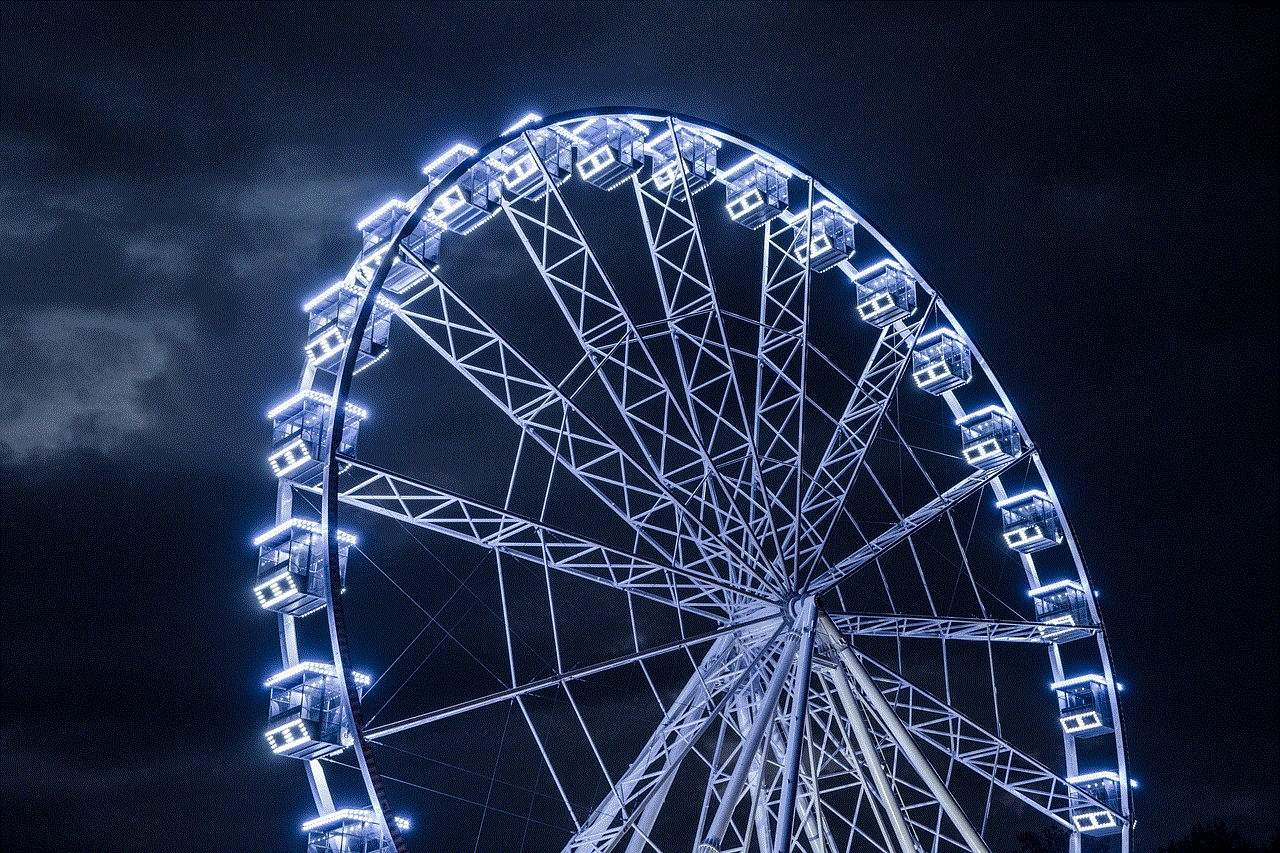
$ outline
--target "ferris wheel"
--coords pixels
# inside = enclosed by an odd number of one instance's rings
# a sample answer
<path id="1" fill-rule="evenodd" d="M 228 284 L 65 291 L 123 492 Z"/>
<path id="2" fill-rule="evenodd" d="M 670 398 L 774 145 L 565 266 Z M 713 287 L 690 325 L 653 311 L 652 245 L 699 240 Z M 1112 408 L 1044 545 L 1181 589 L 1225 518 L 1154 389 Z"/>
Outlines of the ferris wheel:
<path id="1" fill-rule="evenodd" d="M 357 224 L 363 247 L 347 275 L 308 301 L 305 361 L 296 393 L 272 409 L 271 467 L 279 481 L 276 524 L 258 537 L 257 602 L 278 615 L 281 666 L 269 679 L 268 748 L 302 763 L 318 815 L 302 824 L 310 853 L 383 850 L 746 851 L 989 851 L 1023 831 L 1059 826 L 1071 849 L 1128 851 L 1133 821 L 1116 681 L 1093 590 L 1059 498 L 1011 401 L 945 301 L 866 219 L 812 174 L 746 137 L 694 118 L 638 108 L 527 116 L 485 146 L 453 145 L 425 166 L 426 185 L 407 202 L 392 200 Z"/>

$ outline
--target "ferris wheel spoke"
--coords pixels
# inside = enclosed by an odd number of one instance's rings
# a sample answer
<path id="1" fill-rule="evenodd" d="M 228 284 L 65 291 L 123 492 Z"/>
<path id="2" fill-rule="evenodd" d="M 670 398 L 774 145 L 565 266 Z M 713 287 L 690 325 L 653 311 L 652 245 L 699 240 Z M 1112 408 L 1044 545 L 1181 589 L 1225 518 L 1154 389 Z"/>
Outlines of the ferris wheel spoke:
<path id="1" fill-rule="evenodd" d="M 808 345 L 808 311 L 811 274 L 807 244 L 812 227 L 813 183 L 809 178 L 807 210 L 787 226 L 775 229 L 773 219 L 765 224 L 756 364 L 754 439 L 761 455 L 761 473 L 770 510 L 767 521 L 776 531 L 794 523 L 800 509 L 803 484 L 802 449 Z M 796 555 L 793 548 L 777 555 L 785 571 L 798 583 Z"/>
<path id="2" fill-rule="evenodd" d="M 837 844 L 823 812 L 824 807 L 819 768 L 819 758 L 829 746 L 829 733 L 823 731 L 820 738 L 816 738 L 813 723 L 815 715 L 814 701 L 819 698 L 816 693 L 810 696 L 810 706 L 805 717 L 802 747 L 803 813 L 801 818 L 805 833 L 813 853 L 837 853 Z"/>
<path id="3" fill-rule="evenodd" d="M 893 715 L 913 737 L 933 747 L 1065 827 L 1072 828 L 1071 809 L 1085 805 L 1106 811 L 1121 826 L 1127 820 L 1115 810 L 1000 737 L 987 731 L 964 714 L 866 655 L 850 649 L 877 691 L 894 711 Z"/>
<path id="4" fill-rule="evenodd" d="M 915 323 L 908 325 L 900 321 L 882 331 L 807 489 L 800 513 L 784 540 L 789 545 L 792 537 L 799 537 L 798 550 L 802 576 L 809 572 L 820 556 L 839 509 L 845 504 L 867 451 L 874 439 L 889 403 L 910 361 L 914 343 L 929 314 L 928 305 Z"/>
<path id="5" fill-rule="evenodd" d="M 731 587 L 714 575 L 666 565 L 579 535 L 393 472 L 343 454 L 340 459 L 349 466 L 338 498 L 342 503 L 401 521 L 563 572 L 714 619 L 725 615 L 719 596 L 707 593 L 709 588 L 736 598 L 752 596 L 746 589 Z"/>
<path id="6" fill-rule="evenodd" d="M 810 750 L 816 756 L 812 764 L 815 791 L 820 782 L 829 793 L 852 792 L 856 797 L 851 810 L 842 810 L 828 799 L 818 798 L 818 812 L 829 838 L 833 838 L 830 827 L 833 821 L 848 828 L 848 847 L 852 846 L 856 835 L 861 834 L 876 847 L 889 853 L 904 853 L 887 823 L 878 792 L 867 779 L 859 757 L 861 753 L 850 739 L 848 716 L 837 704 L 838 700 L 831 694 L 831 675 L 827 667 L 817 670 L 818 689 L 811 700 L 813 707 L 810 712 Z M 866 813 L 870 813 L 883 845 L 878 844 L 863 825 L 864 805 Z M 830 849 L 839 849 L 833 839 L 829 844 Z M 915 853 L 915 847 L 909 847 L 906 853 Z M 831 814 L 829 819 L 823 812 L 824 808 Z M 818 736 L 816 742 L 812 733 L 815 729 Z"/>
<path id="7" fill-rule="evenodd" d="M 961 618 L 893 614 L 847 613 L 828 611 L 830 618 L 844 634 L 851 636 L 871 636 L 901 638 L 915 638 L 1026 643 L 1051 645 L 1057 642 L 1055 632 L 1042 623 L 1007 620 Z M 1097 634 L 1098 627 L 1083 626 L 1079 630 L 1084 634 Z"/>
<path id="8" fill-rule="evenodd" d="M 762 743 L 774 724 L 780 700 L 800 648 L 802 637 L 801 621 L 806 617 L 811 621 L 814 604 L 811 598 L 803 610 L 802 617 L 794 623 L 779 654 L 767 686 L 760 701 L 753 704 L 750 728 L 742 735 L 737 758 L 732 771 L 719 794 L 719 804 L 707 828 L 704 845 L 714 851 L 720 850 L 737 805 L 743 795 L 753 766 L 760 756 Z"/>
<path id="9" fill-rule="evenodd" d="M 749 848 L 753 834 L 757 850 L 768 851 L 771 837 L 768 798 L 771 792 L 769 785 L 777 777 L 769 772 L 777 765 L 771 761 L 772 745 L 771 739 L 767 739 L 759 752 L 750 758 L 750 765 L 743 789 L 739 791 L 737 801 L 729 806 L 731 811 L 738 810 L 743 802 L 747 803 L 746 820 L 736 823 L 730 821 L 719 843 L 721 849 Z M 726 724 L 739 740 L 736 749 L 730 750 L 720 763 L 713 767 L 707 783 L 703 818 L 698 826 L 699 838 L 705 837 L 703 830 L 706 820 L 723 806 L 729 783 L 737 764 L 742 758 L 743 743 L 752 726 L 751 711 L 763 697 L 767 682 L 757 678 L 751 689 L 742 693 L 726 718 Z M 699 853 L 703 853 L 703 847 L 697 847 Z"/>
<path id="10" fill-rule="evenodd" d="M 782 766 L 782 780 L 776 829 L 772 849 L 776 853 L 786 853 L 791 847 L 793 822 L 795 816 L 797 793 L 800 786 L 800 769 L 805 721 L 807 717 L 815 635 L 816 608 L 811 600 L 808 607 L 799 615 L 800 629 L 800 648 L 792 678 L 789 706 L 786 710 L 785 757 Z M 775 733 L 781 723 L 774 725 Z"/>
<path id="11" fill-rule="evenodd" d="M 795 696 L 786 713 L 775 718 L 768 738 L 768 748 L 772 756 L 772 765 L 778 769 L 776 784 L 769 790 L 770 798 L 755 807 L 757 816 L 766 818 L 758 825 L 758 834 L 765 840 L 757 842 L 763 851 L 784 852 L 802 848 L 798 841 L 803 836 L 814 853 L 822 853 L 835 847 L 822 815 L 817 775 L 815 768 L 811 720 L 815 710 L 806 684 L 804 699 L 797 704 Z M 778 793 L 776 809 L 772 800 L 773 790 Z M 770 818 L 774 829 L 771 837 L 768 832 Z M 793 761 L 796 769 L 793 777 L 789 769 Z M 788 811 L 792 811 L 792 819 L 785 818 Z"/>
<path id="12" fill-rule="evenodd" d="M 886 773 L 884 763 L 849 680 L 837 665 L 825 671 L 826 680 L 835 686 L 840 704 L 837 708 L 824 682 L 823 689 L 833 719 L 841 721 L 844 725 L 837 725 L 841 736 L 840 750 L 832 755 L 842 755 L 846 765 L 860 781 L 864 779 L 864 773 L 870 777 L 870 785 L 863 781 L 869 806 L 887 849 L 899 853 L 915 853 L 919 846 L 911 830 L 907 812 L 898 792 Z M 853 734 L 856 744 L 849 742 L 846 727 Z"/>
<path id="13" fill-rule="evenodd" d="M 403 322 L 467 378 L 531 438 L 606 504 L 612 511 L 669 560 L 684 567 L 701 566 L 706 573 L 726 578 L 727 573 L 702 551 L 701 539 L 687 534 L 687 518 L 673 495 L 617 444 L 560 389 L 535 368 L 439 278 L 433 275 L 427 286 L 415 294 L 412 311 L 402 305 L 397 314 Z"/>
<path id="14" fill-rule="evenodd" d="M 971 591 L 982 618 L 990 619 L 987 603 L 982 595 L 970 561 L 968 543 L 962 540 L 954 512 L 946 512 L 946 519 L 956 549 L 954 553 L 959 556 L 961 568 L 969 583 L 967 588 Z M 939 490 L 933 478 L 920 460 L 915 447 L 905 438 L 893 418 L 887 418 L 900 447 L 906 450 L 909 458 L 930 489 L 937 493 Z M 937 611 L 925 573 L 914 543 L 909 542 L 919 578 L 929 604 L 931 612 L 936 615 Z M 1001 487 L 1001 480 L 996 480 L 993 484 L 993 489 L 998 491 Z"/>
<path id="15" fill-rule="evenodd" d="M 683 154 L 673 154 L 674 174 L 668 174 L 664 190 L 657 174 L 642 182 L 637 175 L 632 182 L 666 316 L 665 324 L 675 353 L 684 395 L 693 423 L 717 471 L 728 470 L 723 476 L 737 507 L 747 506 L 752 519 L 767 519 L 758 450 L 752 438 L 746 407 L 732 362 L 732 356 L 698 218 Z M 677 151 L 684 152 L 687 130 L 668 119 L 668 129 Z M 761 558 L 764 531 L 752 525 L 752 543 Z M 773 538 L 773 553 L 781 553 L 775 534 Z"/>
<path id="16" fill-rule="evenodd" d="M 527 253 L 574 332 L 584 352 L 596 366 L 613 401 L 655 473 L 669 489 L 679 495 L 711 547 L 717 547 L 728 557 L 758 552 L 744 518 L 730 496 L 730 488 L 712 458 L 694 414 L 686 410 L 665 375 L 659 369 L 647 341 L 635 325 L 546 166 L 531 143 L 530 148 L 542 171 L 546 193 L 526 209 L 506 199 L 502 207 Z M 688 483 L 706 483 L 702 492 Z M 731 564 L 740 569 L 743 560 L 731 560 Z"/>
<path id="17" fill-rule="evenodd" d="M 691 637 L 651 647 L 605 661 L 568 670 L 425 713 L 366 729 L 365 734 L 369 740 L 379 740 L 432 723 L 471 712 L 508 700 L 561 686 L 677 651 L 691 648 L 707 643 L 714 643 L 707 658 L 714 658 L 716 648 L 724 644 L 723 639 L 744 633 L 765 630 L 776 616 L 727 626 Z"/>
<path id="18" fill-rule="evenodd" d="M 998 466 L 978 470 L 944 491 L 935 498 L 906 516 L 847 557 L 834 564 L 808 583 L 808 588 L 820 591 L 828 590 L 853 574 L 869 562 L 901 542 L 918 529 L 924 526 L 993 480 L 1003 471 L 1033 451 L 1028 444 L 1019 454 Z"/>
<path id="19" fill-rule="evenodd" d="M 749 654 L 750 647 L 729 635 L 722 636 L 708 652 L 676 698 L 667 709 L 663 719 L 633 762 L 612 787 L 609 793 L 565 847 L 565 853 L 598 853 L 612 849 L 626 834 L 638 825 L 645 835 L 663 801 L 669 787 L 669 781 L 698 740 L 734 699 L 747 681 L 754 676 L 785 626 L 780 623 L 765 642 L 760 644 Z"/>
<path id="20" fill-rule="evenodd" d="M 789 794 L 786 789 L 786 774 L 792 743 L 784 723 L 791 722 L 793 706 L 786 710 L 776 708 L 759 751 L 752 760 L 738 802 L 748 801 L 746 820 L 739 823 L 730 822 L 720 842 L 720 849 L 746 848 L 753 835 L 756 849 L 768 853 L 775 850 L 776 841 L 784 835 L 782 813 Z M 808 741 L 802 738 L 797 748 L 799 770 L 794 796 L 797 819 L 784 850 L 801 849 L 793 844 L 803 834 L 813 851 L 826 851 L 835 847 L 820 811 L 816 775 L 813 771 L 813 752 Z M 753 726 L 752 710 L 763 697 L 766 686 L 762 681 L 751 694 L 742 696 L 734 712 L 726 719 L 739 739 L 745 739 Z M 731 761 L 721 765 L 709 781 L 707 792 L 708 804 L 720 805 L 728 794 L 733 765 Z M 811 709 L 806 707 L 803 719 L 806 733 Z"/>

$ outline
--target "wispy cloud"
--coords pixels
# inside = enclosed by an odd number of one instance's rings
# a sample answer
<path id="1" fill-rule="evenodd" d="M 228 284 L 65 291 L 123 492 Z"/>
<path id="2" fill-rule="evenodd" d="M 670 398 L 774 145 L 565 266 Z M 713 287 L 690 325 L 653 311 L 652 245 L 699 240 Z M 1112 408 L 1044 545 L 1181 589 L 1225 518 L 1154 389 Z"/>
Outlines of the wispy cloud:
<path id="1" fill-rule="evenodd" d="M 138 314 L 115 313 L 71 308 L 54 308 L 0 321 L 0 372 L 6 376 L 6 388 L 0 395 L 0 457 L 5 461 L 25 461 L 83 448 L 109 453 L 153 425 L 154 413 L 149 405 L 146 385 L 170 371 L 178 350 L 193 340 L 192 322 L 181 315 L 161 310 Z"/>

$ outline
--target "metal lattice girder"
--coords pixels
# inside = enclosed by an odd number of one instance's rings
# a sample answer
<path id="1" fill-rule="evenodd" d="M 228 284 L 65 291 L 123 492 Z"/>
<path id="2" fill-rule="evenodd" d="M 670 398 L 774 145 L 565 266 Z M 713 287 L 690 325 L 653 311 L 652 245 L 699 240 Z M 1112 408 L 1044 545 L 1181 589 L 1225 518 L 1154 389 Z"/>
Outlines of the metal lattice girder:
<path id="1" fill-rule="evenodd" d="M 822 790 L 819 780 L 820 758 L 828 747 L 828 739 L 825 733 L 816 738 L 813 723 L 813 704 L 816 693 L 810 697 L 810 708 L 804 720 L 804 737 L 801 772 L 804 786 L 801 795 L 801 819 L 805 834 L 813 853 L 834 853 L 838 848 L 835 838 L 823 812 Z"/>
<path id="2" fill-rule="evenodd" d="M 833 565 L 808 584 L 811 589 L 822 591 L 829 589 L 851 575 L 868 562 L 888 550 L 992 480 L 1032 450 L 1028 445 L 1019 456 L 1003 461 L 999 466 L 976 471 L 913 512 L 844 559 Z"/>
<path id="3" fill-rule="evenodd" d="M 774 631 L 754 639 L 735 636 L 721 637 L 708 651 L 692 676 L 666 710 L 664 717 L 635 760 L 613 785 L 610 792 L 565 846 L 565 853 L 603 853 L 610 850 L 641 821 L 652 822 L 670 781 L 687 755 L 713 722 L 735 698 L 769 655 L 777 638 L 785 626 L 780 623 Z"/>
<path id="4" fill-rule="evenodd" d="M 923 782 L 933 800 L 944 812 L 964 840 L 962 847 L 974 853 L 989 853 L 987 846 L 949 790 L 951 767 L 948 763 L 945 779 L 941 777 L 920 750 L 910 731 L 897 716 L 895 708 L 882 694 L 857 655 L 825 613 L 819 613 L 818 625 L 827 645 L 838 657 L 838 663 L 831 671 L 841 690 L 842 699 L 854 718 L 860 715 L 856 702 L 847 701 L 852 690 L 849 680 L 850 675 L 869 717 L 885 731 L 892 743 Z M 895 772 L 895 780 L 901 785 L 903 780 Z"/>
<path id="5" fill-rule="evenodd" d="M 621 301 L 554 180 L 539 161 L 548 191 L 536 202 L 503 201 L 503 207 L 522 244 L 607 389 L 641 451 L 664 486 L 681 499 L 684 508 L 698 524 L 705 553 L 720 553 L 737 572 L 743 568 L 738 556 L 759 550 L 751 544 L 751 531 L 729 495 L 729 487 L 709 454 L 699 427 L 681 402 L 689 406 L 689 393 L 677 395 Z"/>
<path id="6" fill-rule="evenodd" d="M 714 619 L 727 615 L 722 603 L 707 587 L 740 598 L 752 598 L 750 590 L 731 586 L 718 577 L 645 558 L 520 515 L 387 470 L 345 455 L 342 460 L 350 466 L 339 494 L 343 503 L 390 517 L 548 567 Z"/>
<path id="7" fill-rule="evenodd" d="M 693 427 L 712 464 L 721 475 L 737 508 L 748 507 L 751 518 L 767 518 L 757 450 L 752 440 L 749 417 L 732 362 L 732 354 L 716 294 L 683 157 L 674 157 L 675 179 L 663 187 L 654 179 L 633 182 L 649 249 Z M 756 525 L 747 540 L 757 561 L 766 558 L 761 545 L 766 532 Z M 670 132 L 677 137 L 683 130 L 671 122 Z M 772 527 L 774 553 L 781 551 Z"/>
<path id="8" fill-rule="evenodd" d="M 631 829 L 626 853 L 648 853 L 657 849 L 651 840 L 650 835 L 659 813 L 665 805 L 665 798 L 675 777 L 675 767 L 669 763 L 670 767 L 662 786 L 654 790 L 639 817 Z M 720 747 L 723 747 L 723 736 L 735 715 L 741 714 L 743 709 L 754 695 L 753 685 L 758 682 L 766 669 L 764 656 L 770 650 L 762 645 L 755 653 L 761 662 L 741 673 L 734 689 L 728 692 L 720 703 L 721 735 Z M 695 748 L 695 752 L 710 772 L 707 791 L 708 804 L 712 792 L 710 782 L 721 766 L 719 751 L 710 758 Z M 715 722 L 710 720 L 707 729 Z M 730 750 L 729 759 L 735 754 Z"/>
<path id="9" fill-rule="evenodd" d="M 896 388 L 910 361 L 914 343 L 929 313 L 926 308 L 915 323 L 908 325 L 899 322 L 883 329 L 817 469 L 809 482 L 799 514 L 784 538 L 784 546 L 789 548 L 793 537 L 798 536 L 798 560 L 802 578 L 808 575 L 819 558 L 839 509 L 845 505 L 866 452 L 874 440 L 877 429 Z"/>
<path id="10" fill-rule="evenodd" d="M 1073 828 L 1071 813 L 1073 806 L 1089 805 L 1108 811 L 1120 823 L 1126 822 L 1125 817 L 1080 788 L 1067 782 L 1052 770 L 999 737 L 987 731 L 960 712 L 871 658 L 853 650 L 902 723 L 913 736 L 950 756 L 974 772 L 1017 797 L 1067 828 Z"/>
<path id="11" fill-rule="evenodd" d="M 799 513 L 804 477 L 801 469 L 803 425 L 806 398 L 807 332 L 811 271 L 807 256 L 803 261 L 797 254 L 797 245 L 809 239 L 814 193 L 810 179 L 806 212 L 794 223 L 775 228 L 773 219 L 765 226 L 756 375 L 754 439 L 761 456 L 761 472 L 766 495 L 771 507 L 767 523 L 775 530 L 785 530 Z M 794 554 L 785 550 L 786 535 L 780 536 L 785 551 L 777 556 L 794 579 L 799 567 Z"/>
<path id="12" fill-rule="evenodd" d="M 793 622 L 759 701 L 755 701 L 754 690 L 750 701 L 751 721 L 750 726 L 741 737 L 737 756 L 732 771 L 724 785 L 718 792 L 719 803 L 705 830 L 704 848 L 724 853 L 726 834 L 731 830 L 733 816 L 753 774 L 759 776 L 754 783 L 753 810 L 758 816 L 761 802 L 760 788 L 767 768 L 762 765 L 761 746 L 775 727 L 780 703 L 802 643 L 808 648 L 813 634 L 805 632 L 805 620 L 814 612 L 811 598 L 801 609 L 801 616 Z"/>
<path id="13" fill-rule="evenodd" d="M 800 764 L 804 727 L 808 706 L 815 634 L 816 609 L 814 599 L 810 598 L 797 616 L 800 633 L 800 649 L 791 685 L 790 707 L 787 711 L 785 762 L 783 766 L 782 783 L 778 809 L 777 827 L 772 848 L 775 853 L 786 853 L 791 846 L 793 822 L 800 779 Z"/>
<path id="14" fill-rule="evenodd" d="M 826 745 L 825 738 L 815 749 L 810 726 L 813 696 L 809 692 L 798 717 L 793 716 L 799 707 L 793 698 L 789 707 L 775 709 L 759 753 L 753 759 L 742 798 L 750 798 L 750 822 L 739 827 L 729 826 L 730 834 L 721 840 L 719 848 L 722 853 L 750 847 L 748 834 L 753 831 L 756 848 L 768 853 L 781 835 L 783 803 L 787 801 L 785 772 L 792 754 L 789 745 L 794 741 L 788 732 L 789 724 L 797 720 L 804 729 L 796 748 L 797 784 L 794 792 L 796 819 L 783 850 L 802 849 L 795 846 L 796 839 L 803 834 L 812 850 L 822 852 L 838 850 L 821 813 L 817 766 L 822 763 L 818 759 Z M 738 708 L 725 719 L 740 740 L 746 736 L 752 724 L 751 711 L 763 696 L 766 684 L 758 682 L 754 691 L 741 694 Z M 711 780 L 710 802 L 719 805 L 731 766 L 726 763 Z M 800 682 L 793 676 L 791 686 L 793 693 Z"/>
<path id="15" fill-rule="evenodd" d="M 1045 626 L 1038 622 L 905 615 L 828 612 L 831 619 L 844 634 L 854 636 L 876 636 L 898 638 L 918 638 L 1050 644 L 1056 642 L 1053 633 L 1045 630 Z M 1098 628 L 1080 629 L 1096 635 Z"/>
<path id="16" fill-rule="evenodd" d="M 815 853 L 826 853 L 837 849 L 822 814 L 817 775 L 813 770 L 815 752 L 810 724 L 812 710 L 807 706 L 799 721 L 804 730 L 797 749 L 797 789 L 795 793 L 795 819 L 784 851 L 805 849 L 797 841 L 802 835 Z M 766 851 L 770 850 L 770 838 L 776 840 L 781 833 L 782 820 L 780 814 L 787 795 L 779 783 L 767 787 L 753 788 L 757 833 L 757 847 Z M 780 718 L 776 718 L 759 763 L 762 767 L 767 761 L 772 767 L 780 769 L 786 766 L 790 740 Z M 779 772 L 775 781 L 781 783 L 785 779 Z"/>
<path id="17" fill-rule="evenodd" d="M 504 412 L 520 428 L 607 505 L 643 539 L 675 565 L 717 577 L 728 577 L 724 562 L 708 557 L 701 549 L 702 538 L 694 535 L 679 501 L 574 403 L 568 394 L 542 374 L 438 277 L 432 275 L 428 284 L 403 303 L 396 315 Z"/>

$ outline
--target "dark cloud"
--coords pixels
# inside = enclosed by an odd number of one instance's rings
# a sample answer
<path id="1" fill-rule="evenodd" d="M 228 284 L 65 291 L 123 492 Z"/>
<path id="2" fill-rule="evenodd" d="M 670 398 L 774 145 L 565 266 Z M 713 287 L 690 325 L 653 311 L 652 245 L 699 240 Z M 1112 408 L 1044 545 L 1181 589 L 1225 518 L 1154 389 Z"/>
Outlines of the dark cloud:
<path id="1" fill-rule="evenodd" d="M 0 401 L 0 452 L 7 462 L 24 462 L 70 451 L 89 449 L 104 453 L 114 452 L 135 433 L 147 432 L 154 424 L 154 413 L 143 392 L 144 385 L 169 372 L 178 347 L 193 337 L 189 319 L 163 314 L 131 316 L 70 308 L 33 311 L 0 325 L 0 360 L 8 387 Z"/>

